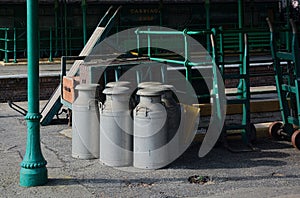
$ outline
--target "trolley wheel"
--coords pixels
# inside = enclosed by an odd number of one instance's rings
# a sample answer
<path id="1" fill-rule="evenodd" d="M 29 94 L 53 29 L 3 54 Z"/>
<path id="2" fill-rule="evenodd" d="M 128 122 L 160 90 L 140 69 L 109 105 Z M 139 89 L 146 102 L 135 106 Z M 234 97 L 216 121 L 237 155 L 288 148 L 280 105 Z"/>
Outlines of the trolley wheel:
<path id="1" fill-rule="evenodd" d="M 280 122 L 273 122 L 269 127 L 269 135 L 275 139 L 276 140 L 282 140 L 283 138 L 282 134 L 281 136 L 280 134 L 280 130 L 282 130 L 283 124 Z"/>
<path id="2" fill-rule="evenodd" d="M 255 126 L 252 122 L 250 125 L 250 130 L 249 139 L 251 143 L 252 143 L 256 142 L 257 138 L 257 136 L 256 138 L 257 132 Z"/>
<path id="3" fill-rule="evenodd" d="M 293 146 L 299 150 L 300 150 L 300 130 L 296 130 L 293 134 L 291 138 L 291 143 L 292 141 Z"/>

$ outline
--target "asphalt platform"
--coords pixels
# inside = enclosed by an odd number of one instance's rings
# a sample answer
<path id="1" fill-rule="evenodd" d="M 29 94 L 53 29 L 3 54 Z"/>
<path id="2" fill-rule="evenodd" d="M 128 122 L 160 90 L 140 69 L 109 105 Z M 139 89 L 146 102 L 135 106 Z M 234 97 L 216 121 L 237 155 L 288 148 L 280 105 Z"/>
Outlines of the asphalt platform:
<path id="1" fill-rule="evenodd" d="M 232 198 L 239 197 L 300 197 L 300 152 L 293 147 L 290 142 L 282 141 L 274 141 L 266 136 L 258 138 L 254 145 L 257 151 L 232 153 L 220 145 L 215 147 L 209 154 L 202 158 L 197 157 L 201 142 L 195 140 L 183 155 L 167 167 L 157 170 L 140 170 L 133 168 L 114 168 L 103 165 L 98 159 L 88 160 L 79 160 L 71 157 L 71 140 L 69 136 L 71 129 L 65 120 L 56 120 L 50 125 L 41 127 L 41 145 L 43 154 L 48 163 L 47 165 L 49 181 L 44 186 L 32 187 L 28 188 L 19 186 L 20 164 L 25 153 L 27 127 L 23 116 L 9 107 L 6 103 L 0 103 L 0 197 L 228 197 Z M 17 75 L 26 70 L 26 66 L 14 66 L 9 67 L 0 67 L 1 75 Z M 232 147 L 239 148 L 245 147 L 240 139 L 234 139 L 229 142 Z M 59 72 L 59 64 L 52 67 L 44 67 L 45 73 L 52 72 Z M 200 176 L 194 178 L 204 178 L 203 182 L 190 182 L 188 178 L 195 175 Z M 27 109 L 27 102 L 19 102 L 18 105 Z M 46 101 L 40 101 L 40 107 L 44 106 Z"/>

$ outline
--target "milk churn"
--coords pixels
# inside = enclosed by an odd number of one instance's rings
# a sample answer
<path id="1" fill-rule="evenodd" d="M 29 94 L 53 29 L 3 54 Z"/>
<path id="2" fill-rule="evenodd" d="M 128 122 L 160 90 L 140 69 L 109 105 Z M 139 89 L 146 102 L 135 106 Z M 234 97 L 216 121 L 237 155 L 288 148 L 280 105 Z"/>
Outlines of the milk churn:
<path id="1" fill-rule="evenodd" d="M 138 84 L 138 91 L 139 89 L 152 88 L 157 88 L 155 87 L 159 86 L 163 84 L 160 82 L 152 81 L 148 81 L 146 82 L 142 82 Z M 138 98 L 140 98 L 139 95 L 137 95 L 137 93 L 135 98 L 136 104 L 138 104 L 140 99 Z"/>
<path id="2" fill-rule="evenodd" d="M 98 101 L 95 97 L 96 90 L 99 85 L 97 84 L 81 84 L 77 85 L 75 89 L 78 90 L 78 96 L 72 105 L 72 157 L 82 159 L 86 159 L 99 158 L 99 114 Z"/>
<path id="3" fill-rule="evenodd" d="M 106 88 L 122 87 L 126 87 L 131 88 L 132 86 L 131 82 L 127 81 L 116 81 L 114 82 L 110 82 L 106 84 Z M 131 111 L 136 105 L 136 101 L 135 97 L 134 90 L 130 91 L 132 92 L 132 95 L 131 95 L 129 103 Z"/>
<path id="4" fill-rule="evenodd" d="M 170 162 L 174 161 L 177 157 L 181 155 L 183 149 L 181 149 L 181 143 L 180 138 L 183 138 L 182 132 L 179 127 L 180 126 L 181 118 L 181 109 L 180 104 L 176 101 L 174 96 L 175 90 L 174 86 L 172 85 L 162 85 L 157 87 L 163 90 L 162 99 L 162 101 L 166 109 L 167 113 L 167 139 L 168 145 L 167 143 L 168 154 Z"/>
<path id="5" fill-rule="evenodd" d="M 162 102 L 163 102 L 167 111 L 167 125 L 168 137 L 168 141 L 170 141 L 175 135 L 179 127 L 181 116 L 181 111 L 180 106 L 176 101 L 174 97 L 174 95 L 175 89 L 173 85 L 162 85 L 158 87 L 163 90 L 162 98 Z"/>
<path id="6" fill-rule="evenodd" d="M 134 161 L 133 163 L 134 167 L 145 169 L 155 169 L 163 167 L 167 165 L 168 157 L 168 153 L 165 147 L 167 143 L 167 127 L 166 123 L 167 115 L 165 107 L 161 104 L 161 99 L 162 89 L 153 89 L 147 88 L 145 89 L 140 89 L 137 93 L 140 97 L 140 101 L 133 113 L 134 117 Z"/>
<path id="7" fill-rule="evenodd" d="M 130 89 L 127 87 L 115 87 L 113 88 L 108 88 L 104 89 L 103 93 L 106 94 L 106 100 L 104 104 L 100 106 L 100 160 L 105 164 L 109 166 L 128 166 L 132 165 L 132 160 L 133 140 L 132 133 L 133 131 L 132 127 L 133 123 L 132 119 L 130 115 L 129 101 L 130 95 Z"/>

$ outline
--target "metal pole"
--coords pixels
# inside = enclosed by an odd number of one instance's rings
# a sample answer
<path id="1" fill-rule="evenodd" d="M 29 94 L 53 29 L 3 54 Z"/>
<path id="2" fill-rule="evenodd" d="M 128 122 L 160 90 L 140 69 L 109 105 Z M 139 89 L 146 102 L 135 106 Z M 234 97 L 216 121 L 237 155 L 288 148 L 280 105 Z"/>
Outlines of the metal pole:
<path id="1" fill-rule="evenodd" d="M 20 185 L 26 187 L 42 185 L 48 181 L 48 177 L 46 165 L 47 163 L 44 158 L 41 151 L 40 144 L 40 121 L 41 115 L 39 112 L 39 44 L 38 9 L 38 0 L 27 0 L 27 38 L 28 60 L 28 112 L 25 118 L 27 122 L 27 139 L 26 152 L 23 160 L 21 164 L 20 177 Z"/>
<path id="2" fill-rule="evenodd" d="M 243 4 L 244 4 L 243 0 L 239 0 L 238 3 L 238 28 L 241 29 L 243 28 L 244 24 L 244 19 L 243 6 L 244 8 Z M 242 51 L 243 51 L 243 35 L 244 34 L 240 33 L 239 38 L 239 50 Z"/>
<path id="3" fill-rule="evenodd" d="M 52 27 L 50 27 L 49 32 L 49 43 L 50 41 L 49 46 L 50 49 L 49 50 L 50 55 L 49 56 L 49 62 L 53 62 L 53 56 L 52 58 L 53 50 L 53 43 L 52 45 L 53 41 Z"/>
<path id="4" fill-rule="evenodd" d="M 206 29 L 209 30 L 210 30 L 210 0 L 205 0 L 205 4 L 206 18 Z M 211 52 L 210 40 L 210 36 L 211 35 L 207 34 L 207 51 L 210 52 Z"/>
<path id="5" fill-rule="evenodd" d="M 286 23 L 287 21 L 286 26 L 287 26 L 286 37 L 286 50 L 289 51 L 291 50 L 290 41 L 290 27 L 291 29 L 289 20 L 290 18 L 290 14 L 291 10 L 290 9 L 291 2 L 292 1 L 288 0 L 285 2 L 287 3 L 286 8 Z"/>
<path id="6" fill-rule="evenodd" d="M 160 20 L 160 26 L 164 25 L 163 24 L 163 14 L 162 16 L 163 8 L 163 0 L 160 0 L 159 4 L 159 8 Z"/>
<path id="7" fill-rule="evenodd" d="M 14 28 L 14 63 L 17 63 L 17 53 L 16 55 L 17 51 L 17 35 L 16 28 Z"/>
<path id="8" fill-rule="evenodd" d="M 64 33 L 65 39 L 64 37 L 65 41 L 65 54 L 67 57 L 68 53 L 68 34 L 67 30 L 68 32 L 67 25 L 67 4 L 66 0 L 64 0 Z"/>
<path id="9" fill-rule="evenodd" d="M 6 28 L 5 31 L 5 55 L 4 62 L 7 63 L 8 63 L 8 28 Z"/>
<path id="10" fill-rule="evenodd" d="M 253 6 L 254 2 L 255 1 L 251 0 L 250 3 L 251 14 L 250 17 L 250 24 L 251 30 L 253 28 L 254 22 L 254 4 Z"/>
<path id="11" fill-rule="evenodd" d="M 83 28 L 83 41 L 84 47 L 87 41 L 87 31 L 86 16 L 86 9 L 87 5 L 86 4 L 86 0 L 82 0 L 82 12 Z"/>
<path id="12" fill-rule="evenodd" d="M 238 0 L 238 27 L 241 31 L 244 25 L 244 1 L 242 0 Z M 240 34 L 239 32 L 239 51 L 242 52 L 243 52 L 244 49 L 243 44 L 244 38 L 243 40 L 243 35 L 242 30 Z M 237 88 L 238 89 L 238 93 L 242 93 L 243 92 L 244 82 L 241 78 L 239 84 Z M 244 72 L 243 64 L 240 64 L 239 67 L 241 73 L 245 73 Z M 240 54 L 240 61 L 244 60 L 243 59 L 243 54 Z"/>
<path id="13" fill-rule="evenodd" d="M 59 3 L 58 5 L 58 0 L 55 0 L 54 6 L 55 18 L 55 56 L 58 56 L 58 28 L 59 30 L 58 23 L 58 9 Z"/>

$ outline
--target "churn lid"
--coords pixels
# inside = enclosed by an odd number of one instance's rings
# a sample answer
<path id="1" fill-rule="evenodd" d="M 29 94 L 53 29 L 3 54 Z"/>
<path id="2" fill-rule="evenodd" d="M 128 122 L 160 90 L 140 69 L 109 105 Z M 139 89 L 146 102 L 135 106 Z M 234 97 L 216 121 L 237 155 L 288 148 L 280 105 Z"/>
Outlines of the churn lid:
<path id="1" fill-rule="evenodd" d="M 109 95 L 129 95 L 131 91 L 130 88 L 126 87 L 121 87 L 117 86 L 119 87 L 107 88 L 106 87 L 103 91 L 104 94 Z"/>
<path id="2" fill-rule="evenodd" d="M 98 84 L 80 84 L 76 86 L 75 89 L 78 90 L 94 90 L 100 85 Z"/>
<path id="3" fill-rule="evenodd" d="M 157 86 L 157 88 L 162 90 L 163 91 L 171 91 L 175 92 L 176 90 L 174 86 L 172 85 L 165 84 Z"/>
<path id="4" fill-rule="evenodd" d="M 131 82 L 127 81 L 118 81 L 114 82 L 110 82 L 106 84 L 106 88 L 121 87 L 131 87 Z"/>
<path id="5" fill-rule="evenodd" d="M 145 89 L 141 89 L 137 91 L 137 95 L 144 96 L 158 96 L 162 95 L 163 90 L 158 88 L 143 88 Z"/>
<path id="6" fill-rule="evenodd" d="M 141 89 L 152 87 L 159 86 L 157 85 L 162 85 L 162 83 L 160 82 L 154 82 L 148 81 L 150 82 L 142 82 L 138 84 L 138 88 Z"/>

